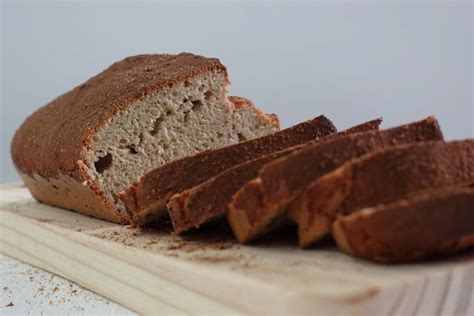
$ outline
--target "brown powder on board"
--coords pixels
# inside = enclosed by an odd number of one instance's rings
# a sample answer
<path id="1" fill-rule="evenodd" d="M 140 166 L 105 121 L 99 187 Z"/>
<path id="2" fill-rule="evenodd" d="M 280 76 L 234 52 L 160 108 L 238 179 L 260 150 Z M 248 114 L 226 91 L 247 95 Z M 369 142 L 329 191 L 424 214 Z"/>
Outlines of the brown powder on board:
<path id="1" fill-rule="evenodd" d="M 229 256 L 220 257 L 210 256 L 200 255 L 195 257 L 197 260 L 210 263 L 218 263 L 231 262 L 235 261 L 239 259 L 239 257 Z"/>

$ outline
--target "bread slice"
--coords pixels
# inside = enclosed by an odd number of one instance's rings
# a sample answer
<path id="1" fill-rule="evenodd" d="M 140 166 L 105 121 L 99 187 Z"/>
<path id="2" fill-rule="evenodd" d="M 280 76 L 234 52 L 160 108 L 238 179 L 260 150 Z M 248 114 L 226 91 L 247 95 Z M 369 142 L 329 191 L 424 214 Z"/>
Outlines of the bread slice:
<path id="1" fill-rule="evenodd" d="M 218 60 L 185 53 L 177 55 L 142 55 L 126 58 L 44 106 L 29 117 L 16 133 L 11 146 L 13 160 L 26 185 L 37 200 L 115 222 L 127 223 L 129 219 L 121 202 L 116 198 L 116 194 L 124 189 L 145 172 L 170 162 L 210 148 L 220 147 L 272 133 L 278 130 L 278 122 L 275 116 L 267 116 L 244 100 L 234 98 L 234 103 L 229 101 L 226 90 L 228 79 L 226 69 Z"/>
<path id="2" fill-rule="evenodd" d="M 180 193 L 174 195 L 168 202 L 168 209 L 175 233 L 181 233 L 188 230 L 193 227 L 197 228 L 204 223 L 223 216 L 227 213 L 227 206 L 231 200 L 232 196 L 239 190 L 242 185 L 258 176 L 258 172 L 263 165 L 271 161 L 296 151 L 302 148 L 322 141 L 327 138 L 332 138 L 357 132 L 378 129 L 382 119 L 378 119 L 355 126 L 351 129 L 313 140 L 309 142 L 278 151 L 243 163 L 235 166 L 224 171 L 204 182 Z M 293 139 L 295 134 L 294 129 L 300 125 L 281 131 L 277 134 L 286 134 L 289 139 Z M 287 147 L 296 144 L 288 141 Z M 273 149 L 277 150 L 283 148 L 280 146 Z M 234 146 L 242 146 L 246 143 L 242 143 Z M 269 138 L 272 136 L 266 136 L 261 139 Z M 302 141 L 298 139 L 298 144 Z"/>
<path id="3" fill-rule="evenodd" d="M 276 151 L 334 133 L 336 129 L 331 121 L 322 115 L 311 120 L 269 135 L 222 148 L 205 151 L 195 155 L 181 159 L 147 172 L 130 186 L 118 195 L 130 213 L 133 223 L 139 225 L 168 216 L 166 205 L 167 199 L 173 195 L 205 181 L 226 169 L 241 163 L 261 156 Z"/>
<path id="4" fill-rule="evenodd" d="M 430 190 L 418 195 L 402 199 L 391 203 L 365 208 L 348 216 L 339 216 L 333 225 L 332 232 L 339 248 L 348 253 L 360 257 L 381 262 L 401 262 L 418 260 L 438 254 L 452 253 L 474 246 L 474 188 L 444 188 L 437 190 Z"/>
<path id="5" fill-rule="evenodd" d="M 343 137 L 328 140 L 305 148 L 289 155 L 276 160 L 266 165 L 260 170 L 257 178 L 245 184 L 236 194 L 229 205 L 228 220 L 236 236 L 241 243 L 249 242 L 262 234 L 279 226 L 286 218 L 286 208 L 293 199 L 309 184 L 317 178 L 336 169 L 344 163 L 372 151 L 396 145 L 431 140 L 439 140 L 443 138 L 437 121 L 433 116 L 424 120 L 414 123 L 381 131 L 372 131 L 347 135 Z"/>
<path id="6" fill-rule="evenodd" d="M 312 183 L 295 199 L 289 207 L 288 216 L 298 224 L 299 243 L 301 247 L 307 247 L 329 233 L 337 214 L 350 214 L 363 208 L 391 202 L 427 189 L 455 185 L 466 185 L 474 183 L 474 140 L 465 140 L 446 143 L 441 141 L 418 143 L 394 147 L 371 153 L 347 163 L 336 170 L 323 176 Z"/>

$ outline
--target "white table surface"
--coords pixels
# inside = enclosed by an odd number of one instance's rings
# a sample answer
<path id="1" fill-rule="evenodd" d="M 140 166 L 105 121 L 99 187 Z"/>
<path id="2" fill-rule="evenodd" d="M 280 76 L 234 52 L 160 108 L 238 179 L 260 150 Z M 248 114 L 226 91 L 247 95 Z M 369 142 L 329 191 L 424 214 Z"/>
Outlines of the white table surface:
<path id="1" fill-rule="evenodd" d="M 126 308 L 111 301 L 61 277 L 49 273 L 4 255 L 0 254 L 0 287 L 1 298 L 0 315 L 138 315 Z"/>

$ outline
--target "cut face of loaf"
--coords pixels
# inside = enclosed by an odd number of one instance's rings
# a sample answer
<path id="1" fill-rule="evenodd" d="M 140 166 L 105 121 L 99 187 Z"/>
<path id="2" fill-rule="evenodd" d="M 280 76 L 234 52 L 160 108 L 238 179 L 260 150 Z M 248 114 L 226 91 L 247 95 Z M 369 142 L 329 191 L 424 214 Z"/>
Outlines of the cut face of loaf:
<path id="1" fill-rule="evenodd" d="M 330 228 L 337 215 L 350 214 L 363 208 L 391 202 L 411 195 L 415 195 L 424 190 L 449 186 L 468 185 L 474 183 L 474 140 L 465 140 L 446 143 L 441 141 L 417 143 L 385 149 L 371 153 L 354 160 L 327 174 L 310 184 L 302 194 L 296 198 L 289 208 L 289 217 L 298 223 L 299 246 L 306 247 L 318 240 L 330 232 Z"/>
<path id="2" fill-rule="evenodd" d="M 437 254 L 451 253 L 474 246 L 474 188 L 445 188 L 426 191 L 418 195 L 403 199 L 387 204 L 366 208 L 346 216 L 339 216 L 334 223 L 332 231 L 339 248 L 352 255 L 380 262 L 401 262 L 417 260 Z"/>
<path id="3" fill-rule="evenodd" d="M 108 198 L 114 201 L 116 207 L 122 212 L 126 212 L 122 202 L 116 198 L 116 194 L 122 191 L 145 172 L 168 163 L 212 148 L 221 147 L 268 134 L 277 130 L 277 126 L 272 122 L 272 118 L 259 113 L 251 102 L 242 98 L 230 97 L 230 102 L 211 96 L 207 98 L 205 93 L 211 91 L 213 95 L 219 96 L 219 88 L 223 81 L 206 84 L 202 94 L 199 89 L 205 80 L 199 78 L 197 82 L 190 81 L 188 89 L 184 89 L 184 85 L 159 94 L 137 105 L 133 105 L 115 118 L 96 135 L 93 148 L 86 153 L 94 164 L 89 166 L 91 177 L 96 180 L 103 191 L 108 193 Z M 160 100 L 170 100 L 166 107 L 150 107 L 149 104 L 159 104 Z M 178 96 L 174 99 L 172 95 L 177 92 Z"/>
<path id="4" fill-rule="evenodd" d="M 264 114 L 253 106 L 250 101 L 235 97 L 228 98 L 226 88 L 228 81 L 225 67 L 217 60 L 183 53 L 179 55 L 143 55 L 126 58 L 86 82 L 49 103 L 29 117 L 17 132 L 12 143 L 12 157 L 26 184 L 34 196 L 42 202 L 71 209 L 111 221 L 125 223 L 129 221 L 127 213 L 116 195 L 146 171 L 207 149 L 220 147 L 272 133 L 278 130 L 278 119 L 274 116 Z"/>
<path id="5" fill-rule="evenodd" d="M 391 147 L 395 145 L 432 140 L 439 140 L 443 138 L 436 118 L 430 117 L 421 121 L 381 131 L 370 131 L 346 135 L 342 137 L 331 137 L 323 142 L 308 146 L 296 152 L 266 164 L 259 172 L 258 177 L 245 184 L 233 197 L 229 205 L 228 220 L 236 236 L 241 243 L 248 242 L 267 232 L 276 228 L 275 223 L 284 223 L 288 206 L 312 181 L 336 169 L 346 162 L 378 149 Z"/>
<path id="6" fill-rule="evenodd" d="M 207 222 L 227 214 L 227 207 L 230 202 L 233 195 L 247 182 L 257 177 L 260 169 L 267 163 L 295 152 L 306 146 L 310 146 L 323 141 L 328 138 L 333 138 L 352 133 L 378 129 L 382 119 L 377 119 L 356 126 L 348 130 L 336 133 L 330 134 L 324 137 L 312 139 L 302 144 L 294 146 L 262 156 L 237 165 L 222 172 L 202 183 L 173 196 L 168 203 L 168 209 L 175 233 L 181 233 L 193 227 L 197 228 L 201 225 Z M 272 135 L 261 138 L 266 140 L 274 135 L 288 136 L 289 140 L 288 145 L 292 143 L 297 145 L 297 135 L 296 131 L 301 125 L 305 125 L 313 121 L 309 121 L 297 125 Z M 274 149 L 279 148 L 274 145 Z M 233 145 L 239 146 L 244 144 Z"/>

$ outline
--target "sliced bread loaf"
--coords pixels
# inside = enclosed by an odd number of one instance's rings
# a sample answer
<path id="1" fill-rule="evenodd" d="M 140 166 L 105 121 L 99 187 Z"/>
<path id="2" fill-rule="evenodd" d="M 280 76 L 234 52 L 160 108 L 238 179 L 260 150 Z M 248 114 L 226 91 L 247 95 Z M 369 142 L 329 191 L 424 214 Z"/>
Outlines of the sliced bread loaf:
<path id="1" fill-rule="evenodd" d="M 168 216 L 166 205 L 167 200 L 173 195 L 205 181 L 223 171 L 240 163 L 283 149 L 334 133 L 336 129 L 331 121 L 322 115 L 313 119 L 275 133 L 262 137 L 221 148 L 202 152 L 159 167 L 146 173 L 125 190 L 118 195 L 130 213 L 133 224 L 139 225 Z"/>
<path id="2" fill-rule="evenodd" d="M 323 176 L 311 183 L 291 204 L 288 209 L 288 216 L 298 224 L 299 243 L 302 248 L 310 245 L 329 233 L 333 222 L 338 214 L 350 214 L 363 208 L 391 202 L 400 199 L 427 189 L 457 185 L 468 185 L 474 182 L 474 140 L 448 142 L 436 141 L 411 144 L 389 148 L 374 152 L 349 162 L 334 171 Z"/>
<path id="3" fill-rule="evenodd" d="M 313 181 L 325 174 L 334 170 L 346 162 L 375 150 L 401 144 L 432 140 L 442 140 L 442 135 L 437 121 L 433 116 L 424 120 L 414 123 L 381 131 L 372 131 L 348 135 L 308 146 L 298 151 L 271 162 L 264 166 L 259 172 L 258 177 L 245 184 L 235 195 L 229 205 L 228 220 L 236 236 L 240 242 L 245 243 L 274 228 L 280 223 L 284 222 L 286 217 L 286 208 L 295 197 L 301 192 Z"/>
<path id="4" fill-rule="evenodd" d="M 474 188 L 444 188 L 436 190 L 429 190 L 417 195 L 387 204 L 366 208 L 346 216 L 339 216 L 333 225 L 332 233 L 340 249 L 352 255 L 380 262 L 398 262 L 418 260 L 437 254 L 451 253 L 474 246 Z"/>
<path id="5" fill-rule="evenodd" d="M 377 130 L 381 122 L 381 119 L 377 119 L 353 127 L 347 130 L 316 139 L 306 143 L 278 151 L 237 165 L 222 172 L 206 181 L 180 193 L 176 194 L 169 200 L 168 205 L 169 214 L 174 228 L 175 233 L 181 233 L 193 227 L 197 228 L 201 225 L 216 218 L 221 217 L 227 213 L 227 207 L 230 202 L 233 195 L 247 182 L 257 177 L 259 171 L 262 166 L 271 161 L 292 153 L 306 146 L 310 146 L 329 138 L 340 137 L 352 133 L 371 130 Z M 279 134 L 288 133 L 290 140 L 295 132 L 293 129 L 299 125 L 276 133 Z M 287 146 L 292 146 L 292 142 L 288 142 Z M 275 151 L 282 147 L 274 147 Z M 233 146 L 243 146 L 243 143 Z M 266 136 L 262 138 L 269 138 L 272 136 Z"/>
<path id="6" fill-rule="evenodd" d="M 267 116 L 245 100 L 236 98 L 229 102 L 226 90 L 228 83 L 226 68 L 217 60 L 184 53 L 177 55 L 142 55 L 126 58 L 39 109 L 27 119 L 16 133 L 11 146 L 13 160 L 26 185 L 37 200 L 115 222 L 127 223 L 129 219 L 122 202 L 117 199 L 116 194 L 124 189 L 145 172 L 170 162 L 210 148 L 220 147 L 272 133 L 278 130 L 278 120 L 274 115 Z"/>

